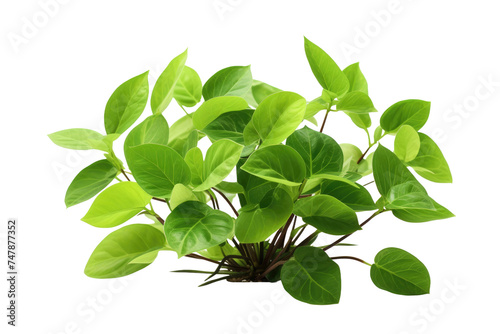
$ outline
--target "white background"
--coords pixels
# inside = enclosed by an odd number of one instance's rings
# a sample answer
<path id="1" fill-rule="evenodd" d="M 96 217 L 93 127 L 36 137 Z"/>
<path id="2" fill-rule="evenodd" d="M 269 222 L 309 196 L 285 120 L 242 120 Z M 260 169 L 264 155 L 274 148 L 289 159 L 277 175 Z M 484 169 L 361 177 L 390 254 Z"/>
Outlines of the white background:
<path id="1" fill-rule="evenodd" d="M 43 15 L 45 0 L 2 1 L 0 9 L 1 35 L 1 185 L 0 220 L 16 216 L 20 222 L 19 328 L 8 328 L 8 333 L 232 333 L 314 332 L 407 334 L 420 333 L 498 333 L 498 232 L 497 158 L 500 93 L 499 9 L 495 0 L 441 1 L 422 0 L 318 1 L 211 0 L 173 1 L 61 1 L 48 9 L 52 16 Z M 356 255 L 370 262 L 379 250 L 393 245 L 411 252 L 426 264 L 433 280 L 430 296 L 402 297 L 377 289 L 370 281 L 368 267 L 356 262 L 340 262 L 344 282 L 340 305 L 310 306 L 285 295 L 280 284 L 219 284 L 197 289 L 204 276 L 170 273 L 172 269 L 211 268 L 191 259 L 177 260 L 173 253 L 162 252 L 154 264 L 122 281 L 93 280 L 82 273 L 90 252 L 111 231 L 96 229 L 80 221 L 91 201 L 66 210 L 64 204 L 65 190 L 77 172 L 100 157 L 100 153 L 72 152 L 53 145 L 46 135 L 65 128 L 84 127 L 101 131 L 104 106 L 111 93 L 123 81 L 151 69 L 150 86 L 172 58 L 189 46 L 188 65 L 197 70 L 204 81 L 222 67 L 251 64 L 254 77 L 286 90 L 296 91 L 311 100 L 322 92 L 307 64 L 303 49 L 303 35 L 324 48 L 342 68 L 359 60 L 370 85 L 370 94 L 380 113 L 399 100 L 414 98 L 432 101 L 431 117 L 423 130 L 440 144 L 455 177 L 452 185 L 424 183 L 433 197 L 454 212 L 458 218 L 421 224 L 400 222 L 387 212 L 348 240 L 360 246 L 341 250 L 335 254 Z M 351 124 L 345 115 L 332 115 L 325 130 L 339 142 L 352 142 L 364 149 L 367 143 L 363 131 Z M 183 114 L 173 105 L 164 113 L 170 124 Z M 1 305 L 6 304 L 6 283 L 1 280 Z M 5 259 L 5 230 L 3 226 L 1 257 Z M 388 137 L 382 143 L 390 147 L 393 139 Z M 2 305 L 2 328 L 7 328 Z M 148 105 L 143 117 L 151 113 Z M 34 22 L 35 30 L 26 28 Z"/>

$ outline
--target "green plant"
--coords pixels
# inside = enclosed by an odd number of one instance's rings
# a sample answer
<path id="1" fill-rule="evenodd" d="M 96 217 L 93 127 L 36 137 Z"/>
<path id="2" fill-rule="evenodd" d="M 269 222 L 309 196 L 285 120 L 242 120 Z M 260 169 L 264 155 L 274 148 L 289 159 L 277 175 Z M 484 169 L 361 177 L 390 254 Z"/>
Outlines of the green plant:
<path id="1" fill-rule="evenodd" d="M 203 85 L 197 73 L 186 65 L 187 51 L 174 58 L 158 79 L 152 91 L 150 102 L 153 114 L 130 131 L 123 144 L 128 169 L 113 152 L 113 142 L 137 121 L 148 103 L 148 71 L 129 80 L 116 89 L 107 103 L 104 116 L 106 135 L 84 129 L 70 129 L 48 135 L 55 144 L 70 149 L 95 149 L 104 151 L 105 158 L 83 169 L 70 184 L 65 200 L 68 208 L 98 195 L 82 220 L 96 227 L 107 228 L 119 226 L 138 214 L 150 218 L 154 223 L 128 225 L 109 234 L 97 247 L 86 264 L 85 273 L 93 278 L 111 278 L 131 274 L 151 264 L 160 251 L 175 251 L 179 255 L 211 262 L 217 266 L 213 272 L 186 270 L 181 272 L 210 274 L 204 285 L 221 280 L 234 281 L 281 281 L 285 289 L 296 299 L 313 304 L 334 304 L 339 302 L 341 289 L 340 269 L 335 260 L 352 259 L 371 266 L 370 274 L 375 286 L 396 294 L 415 295 L 429 293 L 430 279 L 427 269 L 416 257 L 400 249 L 388 247 L 378 253 L 373 264 L 351 256 L 330 256 L 326 252 L 333 247 L 350 246 L 342 242 L 378 215 L 389 211 L 405 222 L 422 222 L 453 217 L 452 213 L 431 198 L 409 168 L 429 181 L 447 183 L 452 181 L 450 170 L 438 146 L 425 134 L 418 132 L 427 122 L 431 103 L 419 100 L 405 100 L 392 105 L 382 115 L 372 137 L 370 113 L 377 111 L 368 95 L 368 85 L 357 63 L 342 70 L 322 49 L 305 38 L 305 50 L 311 69 L 323 89 L 320 97 L 308 102 L 299 94 L 284 91 L 253 79 L 249 67 L 234 66 L 219 71 Z M 352 144 L 339 144 L 323 132 L 329 113 L 343 111 L 368 137 L 368 148 L 363 152 Z M 162 114 L 174 98 L 187 114 L 170 127 Z M 372 174 L 381 197 L 375 202 L 367 189 L 356 181 Z M 379 144 L 374 153 L 366 155 L 385 135 L 395 135 L 394 152 Z M 316 125 L 315 115 L 323 110 L 325 115 L 319 132 L 307 127 L 297 128 L 306 120 Z M 320 233 L 338 236 L 338 240 L 326 245 L 312 246 Z M 153 200 L 170 209 L 165 220 L 153 208 Z M 196 146 L 205 136 L 212 144 L 205 154 Z M 373 211 L 367 219 L 359 223 L 358 212 Z M 235 168 L 238 182 L 225 181 Z M 203 96 L 204 101 L 191 114 L 184 109 L 198 105 Z M 229 214 L 220 210 L 221 205 L 229 205 Z M 238 196 L 239 210 L 232 202 Z M 108 187 L 114 179 L 119 181 Z"/>

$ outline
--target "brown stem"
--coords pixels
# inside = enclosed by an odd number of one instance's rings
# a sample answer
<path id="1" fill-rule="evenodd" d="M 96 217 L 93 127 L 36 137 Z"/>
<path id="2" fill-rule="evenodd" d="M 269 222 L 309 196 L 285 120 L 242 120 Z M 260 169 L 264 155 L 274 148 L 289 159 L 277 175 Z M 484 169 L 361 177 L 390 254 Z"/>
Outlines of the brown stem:
<path id="1" fill-rule="evenodd" d="M 271 272 L 271 271 L 280 266 L 284 264 L 287 261 L 279 261 L 271 265 L 261 274 L 256 278 L 257 281 L 261 279 Z"/>
<path id="2" fill-rule="evenodd" d="M 198 259 L 199 259 L 214 263 L 216 264 L 220 264 L 220 262 L 213 260 L 207 258 L 197 254 L 191 253 L 184 256 L 191 258 Z"/>
<path id="3" fill-rule="evenodd" d="M 130 182 L 130 178 L 126 175 L 126 172 L 122 169 L 121 171 L 123 175 L 124 175 L 128 182 L 129 180 Z"/>
<path id="4" fill-rule="evenodd" d="M 166 203 L 166 200 L 161 198 L 153 197 L 152 199 L 162 202 Z"/>
<path id="5" fill-rule="evenodd" d="M 320 133 L 322 133 L 324 129 L 326 122 L 329 112 L 329 110 L 327 110 L 323 121 L 322 125 L 320 129 Z"/>
<path id="6" fill-rule="evenodd" d="M 341 259 L 349 259 L 354 260 L 360 262 L 364 264 L 370 265 L 370 264 L 363 260 L 352 256 L 340 256 L 336 257 L 331 257 L 332 260 Z"/>
<path id="7" fill-rule="evenodd" d="M 235 208 L 231 202 L 222 192 L 215 188 L 211 188 L 221 195 L 223 199 L 227 202 L 237 217 L 239 216 L 238 212 Z"/>
<path id="8" fill-rule="evenodd" d="M 348 234 L 336 240 L 336 241 L 329 245 L 324 247 L 323 250 L 325 251 L 333 247 L 341 242 L 350 236 L 356 232 L 354 232 L 349 234 Z M 385 211 L 383 210 L 379 210 L 372 215 L 359 226 L 362 227 L 372 220 L 375 217 L 379 214 Z"/>
<path id="9" fill-rule="evenodd" d="M 362 161 L 365 156 L 371 148 L 372 147 L 374 146 L 372 145 L 371 144 L 358 160 L 357 163 L 358 164 Z"/>

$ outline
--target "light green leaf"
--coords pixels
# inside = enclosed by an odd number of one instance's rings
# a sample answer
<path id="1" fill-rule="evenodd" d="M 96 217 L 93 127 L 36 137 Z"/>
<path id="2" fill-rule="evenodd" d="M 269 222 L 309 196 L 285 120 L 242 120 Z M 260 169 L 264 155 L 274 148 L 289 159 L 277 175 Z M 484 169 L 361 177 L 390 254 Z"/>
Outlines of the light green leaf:
<path id="1" fill-rule="evenodd" d="M 312 304 L 319 305 L 338 304 L 340 299 L 341 291 L 341 278 L 339 266 L 333 261 L 329 257 L 322 249 L 314 247 L 306 246 L 297 248 L 293 257 L 284 264 L 281 271 L 281 280 L 284 288 L 291 296 L 300 301 Z"/>
<path id="2" fill-rule="evenodd" d="M 207 151 L 206 157 L 203 166 L 203 176 L 202 183 L 193 190 L 197 191 L 203 191 L 215 186 L 221 182 L 227 177 L 237 164 L 243 148 L 244 147 L 228 139 L 223 139 L 214 143 Z"/>
<path id="3" fill-rule="evenodd" d="M 183 106 L 189 107 L 193 107 L 201 100 L 202 90 L 202 83 L 200 78 L 196 71 L 188 66 L 184 66 L 181 75 L 178 80 L 175 86 L 173 96 L 178 103 Z"/>
<path id="4" fill-rule="evenodd" d="M 62 130 L 48 135 L 52 142 L 57 145 L 64 148 L 76 150 L 88 150 L 94 148 L 91 144 L 90 140 L 103 140 L 104 136 L 97 132 L 92 130 L 80 128 L 74 128 L 72 129 Z"/>
<path id="5" fill-rule="evenodd" d="M 408 162 L 414 159 L 417 155 L 419 151 L 420 147 L 420 140 L 419 135 L 415 129 L 411 126 L 407 125 L 404 125 L 399 128 L 395 138 L 394 148 L 394 152 L 398 157 L 398 158 L 404 162 Z"/>
<path id="6" fill-rule="evenodd" d="M 232 194 L 243 193 L 244 193 L 245 190 L 244 190 L 243 186 L 236 182 L 229 182 L 223 181 L 214 187 L 223 192 Z"/>
<path id="7" fill-rule="evenodd" d="M 432 199 L 428 196 L 424 188 L 418 182 L 414 181 L 410 181 L 408 182 L 392 186 L 386 198 L 386 208 L 390 210 L 397 209 L 420 209 L 435 210 Z"/>
<path id="8" fill-rule="evenodd" d="M 321 194 L 332 196 L 336 198 L 343 203 L 355 211 L 368 211 L 377 209 L 377 208 L 370 194 L 362 185 L 356 184 L 358 188 L 341 181 L 326 181 L 321 184 Z"/>
<path id="9" fill-rule="evenodd" d="M 66 208 L 83 202 L 95 196 L 109 184 L 116 176 L 119 171 L 107 160 L 99 160 L 80 171 L 71 183 L 66 193 L 65 200 Z"/>
<path id="10" fill-rule="evenodd" d="M 253 81 L 250 66 L 233 66 L 221 70 L 215 74 L 209 79 L 207 81 L 203 87 L 203 96 L 206 101 L 219 96 L 236 96 L 243 97 L 251 90 Z"/>
<path id="11" fill-rule="evenodd" d="M 219 96 L 221 97 L 216 97 L 204 102 L 193 114 L 193 123 L 195 128 L 199 130 L 203 130 L 207 126 L 214 121 L 221 115 L 233 111 L 239 111 L 248 108 L 248 104 L 243 98 L 234 96 Z"/>
<path id="12" fill-rule="evenodd" d="M 328 103 L 327 103 L 320 97 L 318 97 L 307 104 L 305 113 L 304 118 L 307 119 L 315 115 L 320 111 L 329 109 L 328 108 Z"/>
<path id="13" fill-rule="evenodd" d="M 395 248 L 386 248 L 378 253 L 375 258 L 375 262 L 371 267 L 370 275 L 373 282 L 377 287 L 395 294 L 404 295 L 417 295 L 428 294 L 430 290 L 430 275 L 424 264 L 411 254 L 401 249 Z"/>
<path id="14" fill-rule="evenodd" d="M 350 85 L 349 92 L 358 91 L 368 95 L 368 86 L 367 81 L 365 77 L 361 71 L 358 63 L 354 63 L 343 70 L 343 72 L 349 80 Z"/>
<path id="15" fill-rule="evenodd" d="M 348 234 L 361 229 L 358 223 L 358 220 L 355 211 L 334 197 L 326 195 L 316 195 L 314 196 L 306 197 L 298 200 L 294 206 L 293 213 L 303 218 L 303 221 L 315 227 L 322 232 L 335 235 L 341 235 Z"/>
<path id="16" fill-rule="evenodd" d="M 105 128 L 107 134 L 111 134 L 116 133 L 121 134 L 127 130 L 141 115 L 147 103 L 149 92 L 148 77 L 149 71 L 146 72 L 131 79 L 122 84 L 113 92 L 106 105 L 104 117 Z"/>
<path id="17" fill-rule="evenodd" d="M 371 118 L 369 114 L 361 114 L 357 113 L 345 112 L 345 114 L 349 116 L 354 124 L 358 127 L 362 129 L 368 129 L 371 125 Z"/>
<path id="18" fill-rule="evenodd" d="M 255 111 L 252 118 L 252 123 L 256 132 L 263 141 L 261 147 L 278 144 L 284 141 L 288 136 L 292 134 L 297 127 L 303 120 L 306 107 L 306 100 L 298 94 L 290 92 L 279 92 L 269 96 L 261 102 Z"/>
<path id="19" fill-rule="evenodd" d="M 169 130 L 168 123 L 162 114 L 150 116 L 133 129 L 128 135 L 125 141 L 124 146 L 129 147 L 137 146 L 143 144 L 157 144 L 166 146 L 168 144 L 169 136 Z"/>
<path id="20" fill-rule="evenodd" d="M 241 169 L 251 174 L 266 180 L 290 186 L 296 186 L 301 184 L 305 177 L 306 169 L 305 164 L 301 156 L 291 147 L 283 145 L 276 145 L 272 146 L 268 146 L 255 151 L 248 159 Z"/>
<path id="21" fill-rule="evenodd" d="M 257 104 L 259 104 L 267 97 L 275 93 L 281 92 L 282 90 L 272 86 L 260 81 L 254 80 L 253 81 L 252 90 L 253 96 Z"/>
<path id="22" fill-rule="evenodd" d="M 128 165 L 134 176 L 138 184 L 148 193 L 153 196 L 164 198 L 165 197 L 170 197 L 174 185 L 178 183 L 189 185 L 191 178 L 190 169 L 181 156 L 171 148 L 162 145 L 154 144 L 144 144 L 127 148 L 125 148 L 125 154 Z"/>
<path id="23" fill-rule="evenodd" d="M 337 97 L 341 96 L 349 90 L 349 80 L 330 56 L 319 47 L 304 37 L 306 55 L 312 71 L 322 87 L 332 93 Z"/>
<path id="24" fill-rule="evenodd" d="M 345 111 L 350 113 L 359 114 L 365 114 L 370 112 L 374 112 L 378 111 L 374 107 L 372 101 L 367 94 L 357 91 L 353 91 L 355 92 L 350 92 L 340 99 L 335 108 L 339 111 Z"/>
<path id="25" fill-rule="evenodd" d="M 198 201 L 198 199 L 195 195 L 191 189 L 182 184 L 176 184 L 173 189 L 170 201 L 170 209 L 173 210 L 182 203 L 190 201 Z"/>
<path id="26" fill-rule="evenodd" d="M 293 201 L 285 190 L 279 188 L 275 188 L 267 193 L 258 205 L 250 204 L 241 208 L 237 220 L 236 218 L 235 234 L 239 241 L 243 243 L 254 243 L 264 241 L 286 223 L 292 213 L 293 205 Z"/>
<path id="27" fill-rule="evenodd" d="M 143 210 L 150 201 L 152 197 L 145 193 L 137 183 L 131 182 L 120 182 L 109 187 L 97 196 L 86 215 L 81 220 L 93 226 L 105 228 L 117 226 L 127 221 Z"/>
<path id="28" fill-rule="evenodd" d="M 310 178 L 315 175 L 325 175 L 330 174 L 335 175 L 339 175 L 342 170 L 343 162 L 343 153 L 341 147 L 336 143 L 334 139 L 327 135 L 310 129 L 306 125 L 303 129 L 297 130 L 287 138 L 286 145 L 291 147 L 297 151 L 304 160 L 306 168 L 306 178 Z"/>
<path id="29" fill-rule="evenodd" d="M 407 222 L 418 223 L 431 221 L 435 220 L 444 219 L 455 217 L 456 216 L 447 209 L 432 199 L 432 203 L 435 209 L 434 210 L 428 209 L 396 209 L 392 210 L 393 215 L 398 218 L 402 220 Z"/>
<path id="30" fill-rule="evenodd" d="M 112 134 L 109 134 L 102 137 L 103 138 L 98 140 L 94 139 L 89 139 L 88 142 L 90 146 L 94 149 L 103 151 L 107 153 L 111 153 L 112 152 L 113 144 L 114 141 L 119 138 L 120 134 L 116 133 Z"/>
<path id="31" fill-rule="evenodd" d="M 165 222 L 165 233 L 170 247 L 176 251 L 179 257 L 206 249 L 220 244 L 230 238 L 234 230 L 234 220 L 224 212 L 212 209 L 207 205 L 201 202 L 189 201 L 181 204 L 174 209 L 167 218 Z"/>
<path id="32" fill-rule="evenodd" d="M 187 152 L 184 159 L 190 169 L 191 173 L 191 183 L 194 187 L 200 185 L 203 181 L 203 153 L 198 147 L 194 147 Z"/>
<path id="33" fill-rule="evenodd" d="M 383 133 L 383 129 L 379 126 L 378 125 L 374 132 L 374 141 L 375 143 L 379 141 L 383 136 L 382 131 Z"/>
<path id="34" fill-rule="evenodd" d="M 153 89 L 151 99 L 151 107 L 154 115 L 160 114 L 167 108 L 174 96 L 174 92 L 176 85 L 182 74 L 187 57 L 188 49 L 173 59 L 159 77 Z"/>
<path id="35" fill-rule="evenodd" d="M 132 224 L 121 228 L 113 232 L 100 242 L 91 255 L 85 268 L 85 274 L 90 277 L 95 278 L 113 278 L 125 276 L 133 273 L 146 267 L 153 262 L 157 254 L 165 245 L 165 237 L 162 232 L 150 225 L 136 224 Z"/>
<path id="36" fill-rule="evenodd" d="M 428 136 L 422 133 L 419 133 L 420 147 L 416 158 L 408 162 L 408 165 L 412 167 L 419 175 L 433 182 L 448 183 L 452 183 L 452 176 L 447 162 L 437 144 Z"/>
<path id="37" fill-rule="evenodd" d="M 192 119 L 192 114 L 186 115 L 175 122 L 171 127 L 169 133 L 169 137 L 168 146 L 175 150 L 179 154 L 184 157 L 189 150 L 197 145 L 199 137 L 197 131 L 194 127 Z"/>
<path id="38" fill-rule="evenodd" d="M 393 105 L 386 110 L 381 117 L 380 122 L 382 129 L 389 133 L 396 133 L 402 125 L 411 125 L 417 131 L 424 126 L 429 116 L 431 104 L 430 102 L 419 100 L 411 99 L 398 102 Z"/>
<path id="39" fill-rule="evenodd" d="M 222 247 L 219 245 L 197 252 L 201 255 L 208 258 L 213 260 L 218 261 L 222 260 L 225 256 L 232 255 L 237 255 L 241 256 L 240 252 L 235 248 L 230 245 L 229 243 L 225 242 Z"/>
<path id="40" fill-rule="evenodd" d="M 356 146 L 352 144 L 348 144 L 344 143 L 345 144 L 339 144 L 343 152 L 343 173 L 348 177 L 356 173 L 359 167 L 357 162 L 362 155 L 361 150 Z"/>

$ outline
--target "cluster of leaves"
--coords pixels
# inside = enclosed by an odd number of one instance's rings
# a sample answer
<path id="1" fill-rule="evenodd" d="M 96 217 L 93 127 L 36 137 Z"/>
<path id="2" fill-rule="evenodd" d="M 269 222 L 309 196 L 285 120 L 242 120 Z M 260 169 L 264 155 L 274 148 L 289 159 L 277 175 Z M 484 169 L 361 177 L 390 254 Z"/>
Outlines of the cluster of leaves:
<path id="1" fill-rule="evenodd" d="M 109 234 L 94 250 L 85 269 L 86 275 L 96 278 L 112 278 L 130 274 L 150 265 L 161 251 L 174 251 L 179 255 L 212 262 L 218 265 L 213 272 L 190 270 L 184 271 L 222 276 L 208 281 L 202 285 L 218 281 L 281 281 L 285 289 L 296 299 L 313 304 L 333 304 L 339 302 L 341 290 L 339 259 L 352 259 L 369 265 L 371 278 L 377 287 L 397 294 L 414 295 L 429 293 L 430 281 L 427 269 L 417 258 L 401 249 L 387 248 L 377 254 L 373 264 L 351 256 L 330 257 L 326 252 L 333 247 L 347 245 L 341 242 L 381 213 L 389 211 L 405 222 L 422 222 L 453 217 L 452 213 L 431 198 L 409 168 L 425 179 L 449 184 L 452 180 L 448 165 L 436 143 L 420 131 L 428 119 L 431 103 L 420 100 L 404 100 L 391 106 L 381 115 L 380 122 L 371 135 L 371 112 L 377 112 L 368 94 L 367 82 L 358 65 L 354 63 L 343 70 L 319 47 L 305 38 L 305 52 L 313 74 L 323 89 L 321 95 L 310 102 L 296 93 L 285 91 L 253 79 L 249 66 L 228 67 L 216 73 L 204 84 L 193 68 L 185 66 L 187 51 L 173 59 L 155 83 L 150 100 L 152 114 L 129 132 L 123 145 L 127 166 L 113 152 L 113 142 L 136 122 L 145 109 L 149 97 L 148 72 L 130 79 L 117 88 L 107 103 L 104 116 L 106 135 L 85 129 L 69 129 L 48 135 L 54 143 L 65 148 L 81 150 L 95 149 L 104 151 L 105 158 L 83 169 L 70 184 L 64 199 L 68 208 L 97 196 L 82 221 L 96 227 L 109 228 L 119 226 L 138 214 L 152 219 L 154 223 L 132 224 L 120 228 Z M 367 133 L 369 145 L 364 153 L 355 145 L 338 143 L 323 132 L 329 113 L 340 111 L 349 116 L 355 125 Z M 187 114 L 170 126 L 162 114 L 172 101 L 176 101 Z M 372 174 L 381 197 L 375 202 L 369 191 L 356 181 Z M 312 246 L 320 232 L 340 237 L 329 245 Z M 387 135 L 395 135 L 394 152 L 379 144 L 374 153 L 366 154 Z M 320 112 L 326 113 L 319 131 L 300 125 L 306 120 L 317 126 L 315 116 Z M 165 219 L 153 210 L 152 199 L 168 207 L 170 212 Z M 211 144 L 205 154 L 197 147 L 199 140 L 207 136 Z M 358 212 L 374 211 L 363 223 L 358 222 Z M 219 199 L 231 208 L 229 214 L 220 210 Z M 236 168 L 237 182 L 224 181 Z M 313 230 L 307 237 L 304 230 Z M 185 110 L 194 107 L 194 113 Z"/>

